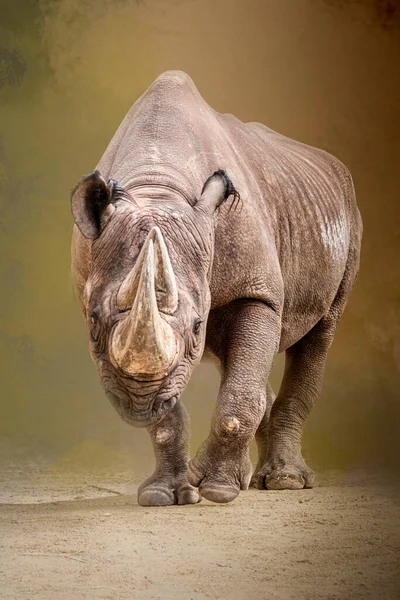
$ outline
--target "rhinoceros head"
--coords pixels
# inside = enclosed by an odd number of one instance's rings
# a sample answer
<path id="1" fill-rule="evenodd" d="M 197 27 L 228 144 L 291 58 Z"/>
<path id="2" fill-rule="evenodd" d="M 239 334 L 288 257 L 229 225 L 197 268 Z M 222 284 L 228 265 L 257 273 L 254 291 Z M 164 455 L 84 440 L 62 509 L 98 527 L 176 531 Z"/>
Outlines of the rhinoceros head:
<path id="1" fill-rule="evenodd" d="M 143 199 L 146 194 L 142 189 L 140 206 L 112 180 L 107 183 L 97 170 L 82 179 L 72 195 L 72 210 L 76 226 L 87 241 L 77 243 L 75 277 L 82 280 L 78 294 L 88 324 L 91 354 L 107 395 L 123 418 L 136 425 L 146 426 L 161 419 L 175 405 L 204 349 L 206 325 L 210 304 L 209 276 L 211 272 L 214 241 L 213 215 L 217 207 L 231 194 L 238 195 L 225 173 L 220 170 L 208 179 L 198 200 L 193 206 L 178 196 L 161 202 Z"/>

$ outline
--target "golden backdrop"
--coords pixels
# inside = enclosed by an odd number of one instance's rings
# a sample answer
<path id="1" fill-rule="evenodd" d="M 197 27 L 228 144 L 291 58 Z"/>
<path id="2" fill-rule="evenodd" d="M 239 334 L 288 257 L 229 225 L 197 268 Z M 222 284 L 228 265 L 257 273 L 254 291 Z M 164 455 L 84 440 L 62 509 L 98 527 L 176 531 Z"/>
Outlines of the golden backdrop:
<path id="1" fill-rule="evenodd" d="M 0 320 L 1 395 L 0 432 L 9 441 L 61 456 L 77 447 L 118 457 L 126 451 L 133 452 L 132 465 L 152 460 L 147 433 L 124 425 L 103 395 L 87 350 L 85 325 L 73 296 L 70 280 L 70 190 L 82 175 L 92 170 L 131 104 L 162 71 L 182 68 L 192 77 L 206 101 L 219 112 L 231 112 L 244 121 L 260 121 L 286 135 L 327 150 L 339 157 L 351 170 L 364 223 L 364 240 L 360 275 L 330 354 L 322 396 L 308 423 L 303 445 L 310 464 L 316 467 L 399 463 L 400 375 L 399 253 L 400 85 L 400 10 L 396 1 L 275 0 L 52 0 L 1 1 L 0 84 L 0 283 L 1 287 Z M 216 370 L 210 365 L 199 366 L 184 395 L 192 417 L 195 448 L 206 435 L 219 381 Z M 280 356 L 272 381 L 277 390 L 282 364 Z"/>

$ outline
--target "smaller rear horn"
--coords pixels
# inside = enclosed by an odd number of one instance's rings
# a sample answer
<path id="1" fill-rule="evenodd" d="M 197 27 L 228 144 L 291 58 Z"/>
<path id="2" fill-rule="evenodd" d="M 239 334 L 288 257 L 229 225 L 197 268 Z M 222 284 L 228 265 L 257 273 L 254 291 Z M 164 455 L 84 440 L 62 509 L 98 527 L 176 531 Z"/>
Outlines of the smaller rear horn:
<path id="1" fill-rule="evenodd" d="M 134 267 L 125 279 L 120 288 L 117 295 L 117 308 L 122 311 L 127 310 L 132 307 L 136 296 L 140 274 L 143 267 L 143 259 L 146 253 L 147 247 L 151 241 L 154 247 L 155 271 L 155 286 L 158 308 L 161 312 L 171 315 L 175 312 L 178 306 L 178 293 L 176 279 L 169 256 L 167 248 L 159 227 L 155 226 L 151 230 L 148 235 Z"/>

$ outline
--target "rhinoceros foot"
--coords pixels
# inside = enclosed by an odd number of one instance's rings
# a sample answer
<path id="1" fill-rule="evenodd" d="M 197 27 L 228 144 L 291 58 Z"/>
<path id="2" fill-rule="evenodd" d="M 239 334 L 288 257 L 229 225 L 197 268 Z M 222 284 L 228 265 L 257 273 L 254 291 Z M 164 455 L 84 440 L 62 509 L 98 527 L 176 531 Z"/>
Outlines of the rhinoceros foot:
<path id="1" fill-rule="evenodd" d="M 278 490 L 288 489 L 295 490 L 306 488 L 312 488 L 314 480 L 314 473 L 306 464 L 302 457 L 293 461 L 287 461 L 279 459 L 273 460 L 269 460 L 262 465 L 254 474 L 251 480 L 251 486 L 259 489 Z"/>
<path id="2" fill-rule="evenodd" d="M 202 497 L 217 503 L 228 503 L 235 499 L 241 490 L 247 489 L 250 481 L 251 473 L 251 464 L 247 446 L 243 448 L 231 446 L 224 446 L 207 440 L 200 448 L 195 458 L 190 461 L 187 474 L 189 482 L 198 489 Z"/>
<path id="3" fill-rule="evenodd" d="M 201 499 L 197 490 L 189 484 L 187 480 L 180 478 L 178 481 L 158 476 L 152 476 L 139 487 L 138 494 L 138 503 L 142 506 L 167 506 L 177 504 L 181 505 L 186 504 L 197 504 Z"/>

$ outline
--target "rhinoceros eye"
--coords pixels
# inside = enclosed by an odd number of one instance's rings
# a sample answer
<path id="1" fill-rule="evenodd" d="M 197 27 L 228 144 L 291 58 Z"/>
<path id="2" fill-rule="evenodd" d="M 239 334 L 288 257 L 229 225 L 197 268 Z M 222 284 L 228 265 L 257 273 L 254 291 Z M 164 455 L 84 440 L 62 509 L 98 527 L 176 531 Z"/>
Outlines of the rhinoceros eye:
<path id="1" fill-rule="evenodd" d="M 98 340 L 100 328 L 100 324 L 98 315 L 95 311 L 91 313 L 90 320 L 90 334 L 91 338 L 94 342 Z"/>
<path id="2" fill-rule="evenodd" d="M 199 318 L 197 318 L 194 323 L 193 328 L 193 332 L 196 334 L 198 334 L 200 331 L 203 320 Z"/>

